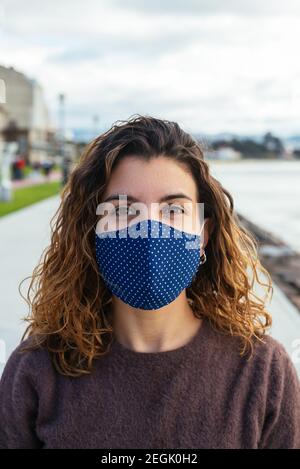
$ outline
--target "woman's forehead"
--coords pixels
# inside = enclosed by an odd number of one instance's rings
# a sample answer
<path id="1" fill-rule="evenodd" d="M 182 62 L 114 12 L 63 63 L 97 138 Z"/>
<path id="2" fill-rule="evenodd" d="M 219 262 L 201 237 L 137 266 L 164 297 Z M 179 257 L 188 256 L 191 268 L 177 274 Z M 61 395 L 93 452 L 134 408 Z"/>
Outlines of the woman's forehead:
<path id="1" fill-rule="evenodd" d="M 173 194 L 178 195 L 191 200 L 196 200 L 197 189 L 195 181 L 190 173 L 178 163 L 167 158 L 159 157 L 147 161 L 132 157 L 126 158 L 118 164 L 112 173 L 105 190 L 104 198 L 111 197 L 116 194 L 125 194 L 138 201 L 144 201 L 148 200 L 159 201 L 163 198 Z"/>

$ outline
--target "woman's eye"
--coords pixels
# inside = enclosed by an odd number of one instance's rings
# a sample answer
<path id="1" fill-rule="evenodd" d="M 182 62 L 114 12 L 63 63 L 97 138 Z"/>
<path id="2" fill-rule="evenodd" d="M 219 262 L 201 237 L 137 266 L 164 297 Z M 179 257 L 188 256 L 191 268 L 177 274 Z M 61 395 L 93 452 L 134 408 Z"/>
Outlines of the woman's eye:
<path id="1" fill-rule="evenodd" d="M 120 207 L 115 207 L 114 212 L 115 214 L 119 216 L 132 215 L 136 215 L 136 211 L 130 208 L 132 207 L 128 206 L 118 206 Z"/>
<path id="2" fill-rule="evenodd" d="M 170 205 L 169 205 L 163 208 L 164 215 L 166 212 L 167 214 L 171 213 L 175 215 L 182 214 L 186 212 L 182 206 Z"/>

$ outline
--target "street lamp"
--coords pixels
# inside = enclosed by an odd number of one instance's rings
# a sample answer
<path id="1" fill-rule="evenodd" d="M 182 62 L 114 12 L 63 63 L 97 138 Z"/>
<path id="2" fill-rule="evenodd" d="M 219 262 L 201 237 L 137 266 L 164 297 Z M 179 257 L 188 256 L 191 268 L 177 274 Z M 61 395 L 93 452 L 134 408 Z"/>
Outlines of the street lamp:
<path id="1" fill-rule="evenodd" d="M 93 116 L 94 132 L 93 130 L 94 135 L 93 138 L 96 138 L 98 134 L 99 130 L 99 114 L 98 116 L 97 114 Z"/>
<path id="2" fill-rule="evenodd" d="M 60 139 L 60 150 L 62 165 L 62 185 L 64 186 L 66 183 L 68 179 L 69 175 L 69 160 L 67 157 L 65 149 L 65 94 L 61 93 L 60 95 L 59 93 L 59 127 L 60 131 L 59 132 L 60 136 L 59 141 Z"/>

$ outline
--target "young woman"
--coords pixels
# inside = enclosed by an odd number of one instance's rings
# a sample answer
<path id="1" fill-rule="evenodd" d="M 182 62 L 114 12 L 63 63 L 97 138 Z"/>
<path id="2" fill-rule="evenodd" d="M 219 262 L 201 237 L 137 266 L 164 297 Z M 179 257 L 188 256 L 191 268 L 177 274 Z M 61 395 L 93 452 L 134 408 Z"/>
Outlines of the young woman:
<path id="1" fill-rule="evenodd" d="M 9 358 L 2 377 L 0 389 L 0 446 L 5 448 L 300 448 L 300 406 L 299 383 L 294 366 L 282 345 L 265 333 L 272 323 L 264 301 L 254 293 L 253 286 L 256 280 L 268 294 L 272 292 L 271 278 L 258 260 L 256 240 L 239 224 L 231 196 L 211 174 L 199 144 L 176 123 L 138 114 L 127 121 L 118 121 L 111 129 L 94 140 L 80 159 L 61 195 L 61 204 L 51 223 L 52 237 L 44 257 L 34 271 L 27 296 L 31 309 L 26 337 Z"/>

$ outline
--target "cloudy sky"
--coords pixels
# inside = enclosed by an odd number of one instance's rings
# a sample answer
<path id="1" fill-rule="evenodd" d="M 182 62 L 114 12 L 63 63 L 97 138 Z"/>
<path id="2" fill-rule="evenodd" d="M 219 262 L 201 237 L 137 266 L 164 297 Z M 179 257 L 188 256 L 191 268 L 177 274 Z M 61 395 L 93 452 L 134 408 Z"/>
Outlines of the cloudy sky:
<path id="1" fill-rule="evenodd" d="M 0 64 L 12 66 L 38 80 L 43 86 L 53 121 L 57 123 L 59 93 L 64 92 L 66 97 L 68 127 L 87 128 L 93 126 L 93 116 L 99 115 L 99 127 L 106 128 L 115 121 L 139 113 L 175 120 L 188 131 L 207 134 L 222 132 L 257 134 L 270 130 L 281 135 L 300 133 L 300 0 L 76 0 L 0 0 Z"/>

